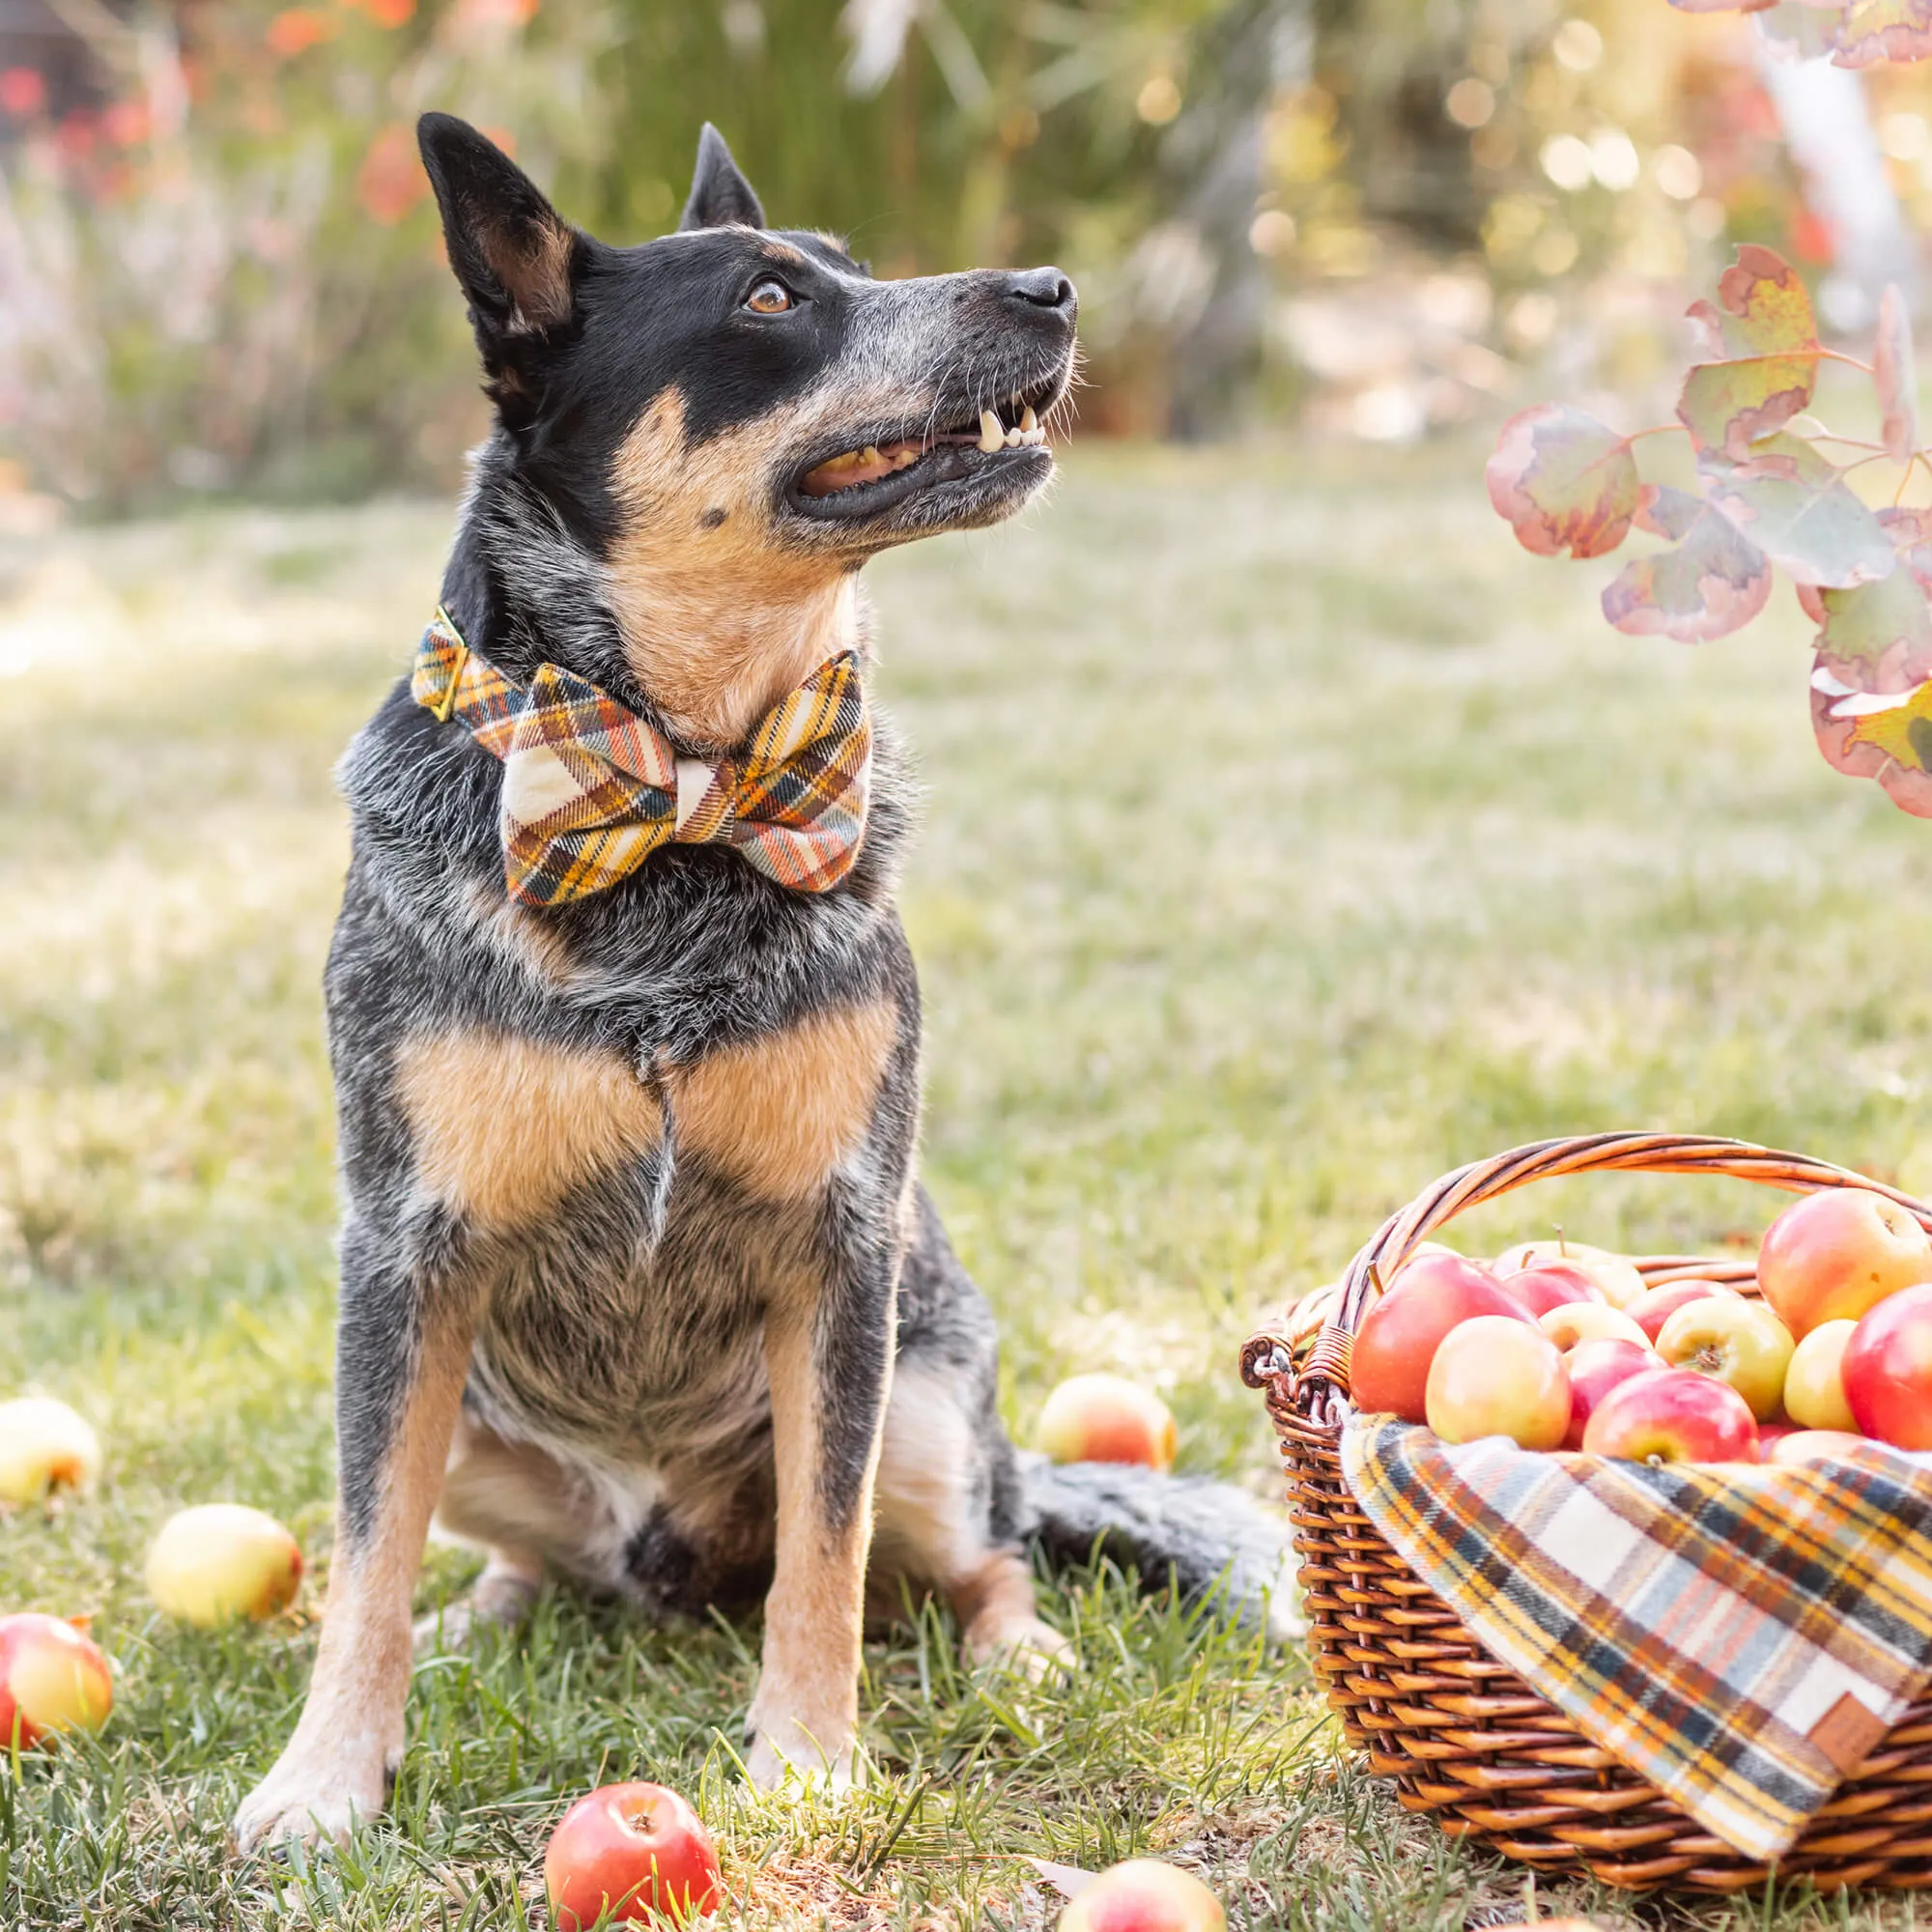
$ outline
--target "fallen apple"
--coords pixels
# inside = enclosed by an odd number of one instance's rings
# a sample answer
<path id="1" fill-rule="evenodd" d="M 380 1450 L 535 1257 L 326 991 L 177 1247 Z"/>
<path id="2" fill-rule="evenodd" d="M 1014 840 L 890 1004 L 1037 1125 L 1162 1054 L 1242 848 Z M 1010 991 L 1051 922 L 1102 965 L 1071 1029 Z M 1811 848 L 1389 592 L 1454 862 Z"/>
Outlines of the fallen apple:
<path id="1" fill-rule="evenodd" d="M 1155 1393 L 1125 1378 L 1106 1373 L 1090 1373 L 1067 1378 L 1051 1391 L 1041 1411 L 1037 1437 L 1039 1448 L 1055 1463 L 1089 1462 L 1142 1464 L 1162 1471 L 1171 1467 L 1177 1451 L 1177 1426 L 1165 1403 Z"/>
<path id="2" fill-rule="evenodd" d="M 67 1404 L 48 1398 L 27 1397 L 0 1403 L 0 1503 L 39 1503 L 59 1490 L 87 1488 L 97 1478 L 102 1460 L 98 1437 L 89 1424 Z"/>
<path id="3" fill-rule="evenodd" d="M 1611 1389 L 1598 1405 L 1585 1430 L 1583 1448 L 1587 1453 L 1650 1463 L 1758 1462 L 1757 1427 L 1747 1403 L 1730 1384 L 1690 1369 L 1662 1368 L 1633 1377 Z"/>
<path id="4" fill-rule="evenodd" d="M 1922 1284 L 1895 1293 L 1861 1318 L 1843 1352 L 1841 1368 L 1843 1387 L 1861 1432 L 1902 1450 L 1932 1451 L 1932 1284 Z"/>
<path id="5" fill-rule="evenodd" d="M 1634 1376 L 1662 1367 L 1660 1357 L 1646 1344 L 1614 1337 L 1585 1340 L 1569 1349 L 1563 1359 L 1571 1389 L 1571 1418 L 1561 1447 L 1572 1450 L 1582 1448 L 1589 1419 L 1610 1390 Z"/>
<path id="6" fill-rule="evenodd" d="M 144 1575 L 152 1597 L 162 1611 L 203 1628 L 215 1626 L 238 1616 L 263 1620 L 280 1613 L 295 1599 L 303 1572 L 303 1557 L 295 1537 L 271 1517 L 256 1509 L 235 1504 L 211 1504 L 181 1511 L 166 1523 L 150 1550 Z"/>
<path id="7" fill-rule="evenodd" d="M 1610 1305 L 1622 1308 L 1648 1291 L 1641 1271 L 1626 1256 L 1587 1244 L 1551 1239 L 1520 1243 L 1501 1253 L 1492 1265 L 1500 1277 L 1556 1261 L 1579 1268 L 1593 1280 Z"/>
<path id="8" fill-rule="evenodd" d="M 1829 1320 L 1858 1319 L 1895 1293 L 1932 1280 L 1932 1238 L 1910 1212 L 1885 1196 L 1863 1187 L 1833 1187 L 1804 1197 L 1778 1216 L 1763 1237 L 1758 1260 L 1758 1283 L 1763 1295 L 1800 1340 Z"/>
<path id="9" fill-rule="evenodd" d="M 1727 1296 L 1739 1298 L 1736 1290 L 1722 1283 L 1699 1278 L 1686 1278 L 1647 1292 L 1624 1310 L 1638 1325 L 1653 1344 L 1664 1323 L 1680 1308 L 1706 1298 Z"/>
<path id="10" fill-rule="evenodd" d="M 1783 1402 L 1786 1413 L 1804 1430 L 1849 1432 L 1858 1428 L 1843 1383 L 1842 1357 L 1858 1323 L 1843 1318 L 1818 1324 L 1797 1344 L 1786 1373 Z"/>
<path id="11" fill-rule="evenodd" d="M 1869 1438 L 1853 1432 L 1819 1429 L 1794 1431 L 1776 1439 L 1765 1452 L 1763 1460 L 1774 1464 L 1792 1465 L 1842 1460 L 1846 1452 L 1866 1443 Z"/>
<path id="12" fill-rule="evenodd" d="M 1602 1302 L 1569 1302 L 1550 1309 L 1539 1319 L 1539 1328 L 1565 1353 L 1585 1341 L 1614 1339 L 1631 1343 L 1649 1351 L 1651 1340 L 1629 1316 Z"/>
<path id="13" fill-rule="evenodd" d="M 1562 1444 L 1571 1421 L 1572 1391 L 1560 1351 L 1537 1327 L 1507 1316 L 1478 1316 L 1458 1325 L 1444 1337 L 1430 1367 L 1426 1390 L 1426 1421 L 1439 1438 L 1454 1445 L 1494 1435 L 1506 1435 L 1525 1449 L 1553 1450 Z"/>
<path id="14" fill-rule="evenodd" d="M 1552 1262 L 1501 1278 L 1503 1290 L 1538 1319 L 1556 1307 L 1581 1303 L 1607 1305 L 1599 1287 L 1580 1267 L 1568 1263 Z"/>
<path id="15" fill-rule="evenodd" d="M 1413 1423 L 1426 1420 L 1428 1379 L 1432 1361 L 1443 1338 L 1460 1323 L 1474 1317 L 1503 1316 L 1534 1330 L 1532 1319 L 1486 1267 L 1446 1252 L 1413 1260 L 1398 1272 L 1387 1292 L 1362 1321 L 1353 1347 L 1350 1368 L 1351 1396 L 1357 1408 L 1366 1413 L 1392 1412 Z"/>
<path id="16" fill-rule="evenodd" d="M 628 1782 L 600 1787 L 574 1803 L 553 1832 L 544 1857 L 544 1879 L 555 1932 L 588 1932 L 608 1910 L 611 1921 L 662 1921 L 682 1925 L 712 1910 L 722 1897 L 720 1863 L 712 1838 L 689 1802 L 668 1788 L 649 1782 Z"/>
<path id="17" fill-rule="evenodd" d="M 1059 1932 L 1224 1932 L 1226 1918 L 1222 1904 L 1201 1880 L 1177 1867 L 1153 1859 L 1135 1859 L 1106 1869 L 1078 1891 L 1059 1920 Z"/>
<path id="18" fill-rule="evenodd" d="M 11 1747 L 16 1734 L 20 1747 L 31 1747 L 46 1734 L 76 1730 L 99 1731 L 105 1722 L 113 1702 L 112 1677 L 106 1659 L 88 1635 L 76 1626 L 48 1615 L 22 1611 L 0 1619 L 0 1754 Z"/>
<path id="19" fill-rule="evenodd" d="M 1691 1369 L 1729 1384 L 1743 1396 L 1756 1421 L 1766 1422 L 1777 1414 L 1795 1342 L 1776 1313 L 1762 1302 L 1736 1296 L 1716 1296 L 1690 1303 L 1667 1318 L 1656 1339 L 1657 1352 L 1669 1367 Z"/>

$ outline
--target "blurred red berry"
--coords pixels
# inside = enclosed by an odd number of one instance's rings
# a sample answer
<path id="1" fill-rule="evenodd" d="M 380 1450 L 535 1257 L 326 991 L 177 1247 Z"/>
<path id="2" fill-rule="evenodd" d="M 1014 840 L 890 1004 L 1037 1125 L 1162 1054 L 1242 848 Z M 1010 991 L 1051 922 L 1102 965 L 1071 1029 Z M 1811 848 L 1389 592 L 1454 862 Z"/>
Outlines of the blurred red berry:
<path id="1" fill-rule="evenodd" d="M 12 67 L 0 71 L 0 109 L 12 116 L 23 118 L 41 112 L 46 104 L 46 85 L 43 77 L 35 68 Z"/>
<path id="2" fill-rule="evenodd" d="M 311 47 L 333 37 L 336 25 L 317 11 L 297 6 L 277 14 L 270 23 L 267 34 L 267 45 L 278 58 L 291 59 Z"/>
<path id="3" fill-rule="evenodd" d="M 428 185 L 418 159 L 415 141 L 409 128 L 394 123 L 379 130 L 364 156 L 357 177 L 357 194 L 363 208 L 377 222 L 390 226 L 402 220 L 426 193 Z"/>

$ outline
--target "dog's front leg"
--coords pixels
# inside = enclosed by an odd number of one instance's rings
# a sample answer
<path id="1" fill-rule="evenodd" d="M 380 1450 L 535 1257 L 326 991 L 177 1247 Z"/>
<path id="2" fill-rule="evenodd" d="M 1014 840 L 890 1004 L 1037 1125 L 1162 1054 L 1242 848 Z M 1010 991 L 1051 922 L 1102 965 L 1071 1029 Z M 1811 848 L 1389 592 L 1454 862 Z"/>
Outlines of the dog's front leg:
<path id="1" fill-rule="evenodd" d="M 789 1300 L 767 1311 L 765 1333 L 778 1484 L 776 1569 L 767 1602 L 761 1675 L 748 1721 L 748 1769 L 754 1782 L 769 1790 L 783 1781 L 788 1766 L 806 1776 L 828 1776 L 836 1788 L 851 1781 L 863 1626 L 865 1576 L 872 1529 L 872 1496 L 891 1363 L 896 1259 L 875 1256 L 808 1306 Z"/>
<path id="2" fill-rule="evenodd" d="M 273 1768 L 239 1809 L 235 1830 L 242 1850 L 285 1839 L 345 1838 L 381 1811 L 404 1745 L 404 1707 L 412 1664 L 412 1597 L 460 1405 L 473 1330 L 473 1308 L 445 1282 L 431 1285 L 397 1257 L 370 1255 L 371 1241 L 352 1227 L 345 1238 L 337 1352 L 338 1515 L 327 1606 L 310 1690 L 296 1731 Z"/>

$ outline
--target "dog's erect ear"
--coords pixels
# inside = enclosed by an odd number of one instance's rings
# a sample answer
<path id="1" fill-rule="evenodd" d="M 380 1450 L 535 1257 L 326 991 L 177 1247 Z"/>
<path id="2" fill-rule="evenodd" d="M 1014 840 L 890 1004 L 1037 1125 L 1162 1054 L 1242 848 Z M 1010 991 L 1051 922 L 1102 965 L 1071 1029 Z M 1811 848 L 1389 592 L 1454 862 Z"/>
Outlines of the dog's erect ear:
<path id="1" fill-rule="evenodd" d="M 582 239 L 558 214 L 527 176 L 488 138 L 460 119 L 438 112 L 421 116 L 417 130 L 422 158 L 440 205 L 450 264 L 467 298 L 485 364 L 495 367 L 509 337 L 540 335 L 569 320 L 575 308 L 575 270 Z"/>
<path id="2" fill-rule="evenodd" d="M 679 225 L 685 231 L 739 224 L 761 229 L 766 221 L 757 196 L 737 166 L 724 140 L 714 126 L 707 122 L 700 131 L 694 184 Z"/>

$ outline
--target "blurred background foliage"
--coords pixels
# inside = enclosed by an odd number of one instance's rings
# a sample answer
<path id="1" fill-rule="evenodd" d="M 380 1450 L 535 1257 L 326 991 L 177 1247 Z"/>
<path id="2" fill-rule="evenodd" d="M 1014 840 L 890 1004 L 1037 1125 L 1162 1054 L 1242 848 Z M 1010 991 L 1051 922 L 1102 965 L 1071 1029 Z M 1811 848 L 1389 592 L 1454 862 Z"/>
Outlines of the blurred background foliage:
<path id="1" fill-rule="evenodd" d="M 779 221 L 838 228 L 882 274 L 1055 259 L 1079 279 L 1090 365 L 1084 427 L 1195 438 L 1251 432 L 1295 417 L 1310 430 L 1401 442 L 1540 393 L 1615 391 L 1626 413 L 1677 365 L 1676 320 L 1732 240 L 1769 241 L 1823 277 L 1826 317 L 1861 326 L 1862 292 L 1889 273 L 1932 193 L 1932 76 L 1913 67 L 1858 74 L 1773 58 L 1797 0 L 1756 17 L 1675 14 L 1660 0 L 0 0 L 0 515 L 17 526 L 74 502 L 110 510 L 183 492 L 327 496 L 452 482 L 483 421 L 467 339 L 410 129 L 426 105 L 457 110 L 497 133 L 570 213 L 611 241 L 641 241 L 675 221 L 700 121 L 720 124 Z M 1814 69 L 1864 158 L 1807 171 L 1793 123 L 1818 111 Z"/>

